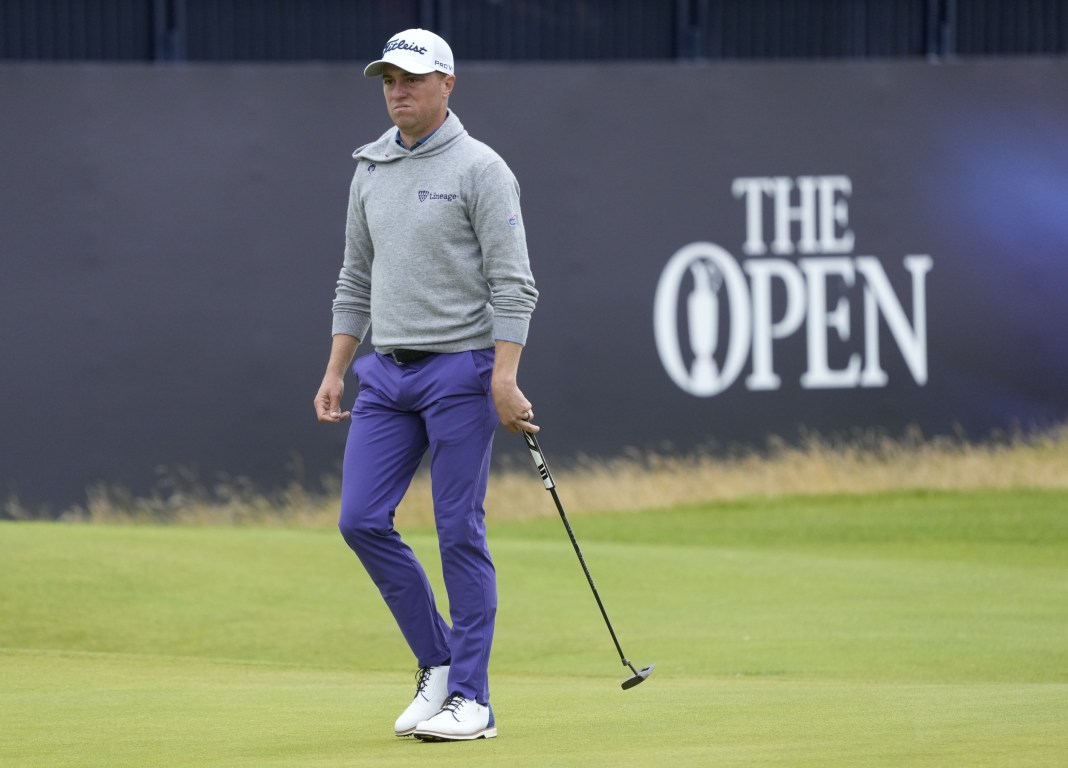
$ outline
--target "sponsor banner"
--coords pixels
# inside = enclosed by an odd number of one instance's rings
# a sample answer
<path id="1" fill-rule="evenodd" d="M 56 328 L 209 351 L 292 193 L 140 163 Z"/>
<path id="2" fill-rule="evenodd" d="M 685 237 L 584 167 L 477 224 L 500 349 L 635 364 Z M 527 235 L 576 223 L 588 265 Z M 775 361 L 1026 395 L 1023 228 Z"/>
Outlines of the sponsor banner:
<path id="1" fill-rule="evenodd" d="M 568 333 L 552 329 L 565 379 L 552 381 L 553 407 L 566 414 L 566 443 L 596 455 L 623 446 L 671 450 L 765 446 L 774 435 L 792 441 L 814 433 L 838 437 L 903 434 L 909 429 L 981 439 L 997 431 L 1044 429 L 1068 417 L 1068 357 L 1061 329 L 1068 323 L 1068 221 L 1062 199 L 1068 191 L 1068 144 L 1058 126 L 1068 117 L 1068 94 L 1055 84 L 1068 70 L 1061 60 L 931 65 L 917 63 L 786 65 L 626 72 L 624 88 L 609 74 L 580 73 L 560 90 L 613 96 L 594 102 L 575 137 L 580 144 L 544 209 L 525 210 L 529 233 L 544 263 L 537 274 L 547 297 L 568 297 Z M 539 324 L 532 333 L 529 357 L 543 363 Z M 642 94 L 639 110 L 623 92 L 628 88 Z M 561 94 L 539 106 L 551 110 L 566 97 Z M 547 241 L 537 222 L 551 220 Z"/>
<path id="2" fill-rule="evenodd" d="M 541 296 L 520 370 L 520 386 L 534 403 L 543 446 L 554 457 L 617 455 L 629 449 L 682 451 L 765 445 L 770 436 L 900 434 L 910 427 L 982 438 L 997 430 L 1048 426 L 1068 418 L 1068 301 L 1068 139 L 1068 61 L 1033 59 L 932 64 L 916 62 L 480 66 L 460 69 L 451 105 L 472 134 L 504 156 L 522 187 L 522 219 Z M 0 325 L 3 329 L 0 494 L 56 508 L 81 500 L 93 483 L 121 484 L 140 494 L 180 467 L 209 487 L 243 477 L 268 490 L 337 473 L 345 432 L 315 424 L 311 405 L 329 350 L 329 306 L 340 261 L 352 149 L 380 135 L 387 121 L 378 86 L 355 67 L 20 67 L 0 67 L 5 104 L 0 134 L 8 158 L 0 191 Z M 458 204 L 454 189 L 427 179 L 411 205 Z M 497 453 L 529 464 L 522 439 L 500 432 Z"/>

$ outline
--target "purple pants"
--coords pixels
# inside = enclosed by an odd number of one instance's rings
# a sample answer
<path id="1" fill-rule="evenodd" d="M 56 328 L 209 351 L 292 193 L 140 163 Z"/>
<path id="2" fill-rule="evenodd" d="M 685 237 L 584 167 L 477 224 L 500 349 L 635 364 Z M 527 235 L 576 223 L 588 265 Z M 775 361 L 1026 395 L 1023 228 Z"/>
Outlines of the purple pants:
<path id="1" fill-rule="evenodd" d="M 488 667 L 497 605 L 496 576 L 486 541 L 484 501 L 489 475 L 493 436 L 498 423 L 490 389 L 494 355 L 493 349 L 436 355 L 401 366 L 388 357 L 373 353 L 356 359 L 354 367 L 361 389 L 353 408 L 343 467 L 339 530 L 379 589 L 420 667 L 450 664 L 449 691 L 489 704 Z M 451 626 L 441 617 L 423 567 L 393 526 L 395 512 L 428 448 L 435 518 L 444 580 L 449 600 Z"/>

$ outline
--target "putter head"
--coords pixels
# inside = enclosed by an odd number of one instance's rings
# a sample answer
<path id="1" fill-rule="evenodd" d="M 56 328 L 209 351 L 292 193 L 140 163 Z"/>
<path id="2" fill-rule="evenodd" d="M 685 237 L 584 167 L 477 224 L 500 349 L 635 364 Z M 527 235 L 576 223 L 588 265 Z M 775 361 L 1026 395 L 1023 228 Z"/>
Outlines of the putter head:
<path id="1" fill-rule="evenodd" d="M 622 689 L 626 690 L 634 687 L 642 682 L 650 676 L 655 668 L 656 664 L 654 663 L 639 670 L 635 670 L 635 675 L 629 678 L 622 683 Z"/>

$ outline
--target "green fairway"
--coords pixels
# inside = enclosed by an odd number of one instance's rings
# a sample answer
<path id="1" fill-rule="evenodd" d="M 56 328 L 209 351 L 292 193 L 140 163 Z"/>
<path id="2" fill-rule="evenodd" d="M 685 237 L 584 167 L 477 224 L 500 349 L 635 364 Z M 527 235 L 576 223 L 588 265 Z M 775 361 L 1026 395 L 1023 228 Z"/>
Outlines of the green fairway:
<path id="1" fill-rule="evenodd" d="M 636 666 L 658 663 L 651 680 L 626 693 L 618 685 L 630 673 L 622 666 L 558 518 L 491 523 L 491 545 L 499 573 L 501 602 L 491 675 L 500 738 L 472 744 L 427 744 L 392 737 L 392 723 L 413 692 L 414 664 L 376 591 L 335 530 L 0 523 L 3 580 L 0 584 L 0 766 L 274 766 L 433 765 L 584 766 L 1068 766 L 1068 492 L 1039 491 L 806 497 L 577 517 L 572 522 L 620 640 Z M 429 567 L 437 562 L 432 532 L 420 528 L 407 537 Z"/>

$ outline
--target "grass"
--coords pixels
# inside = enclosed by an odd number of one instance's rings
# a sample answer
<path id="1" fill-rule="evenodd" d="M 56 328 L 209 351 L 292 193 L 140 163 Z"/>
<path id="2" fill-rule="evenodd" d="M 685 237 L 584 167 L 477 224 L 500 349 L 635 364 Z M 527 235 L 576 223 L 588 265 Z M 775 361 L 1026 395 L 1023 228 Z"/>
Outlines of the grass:
<path id="1" fill-rule="evenodd" d="M 429 745 L 391 737 L 392 721 L 411 694 L 413 663 L 380 599 L 334 529 L 318 527 L 182 527 L 9 522 L 0 524 L 3 577 L 0 588 L 0 712 L 4 712 L 0 764 L 16 766 L 404 766 L 430 759 L 435 765 L 584 766 L 1064 766 L 1068 740 L 1068 490 L 1034 489 L 811 494 L 716 501 L 618 513 L 580 513 L 572 521 L 620 638 L 637 666 L 658 662 L 655 676 L 631 692 L 618 689 L 626 676 L 557 518 L 534 516 L 492 521 L 491 537 L 502 597 L 491 675 L 501 737 L 488 743 Z M 416 520 L 408 537 L 426 564 L 436 562 L 433 533 Z"/>
<path id="2" fill-rule="evenodd" d="M 895 439 L 865 432 L 840 441 L 813 435 L 797 446 L 773 439 L 764 451 L 738 450 L 725 456 L 702 452 L 686 455 L 631 452 L 608 461 L 582 458 L 549 464 L 565 498 L 568 513 L 640 511 L 676 505 L 800 495 L 919 490 L 1002 490 L 1024 488 L 1068 490 L 1068 423 L 1045 431 L 995 436 L 982 443 L 946 437 L 928 439 L 917 432 Z M 58 512 L 26 509 L 15 496 L 0 504 L 0 520 L 55 519 L 84 522 L 330 527 L 336 522 L 340 482 L 334 475 L 322 478 L 326 493 L 310 493 L 303 483 L 295 481 L 275 493 L 263 493 L 247 478 L 223 477 L 209 483 L 193 471 L 178 467 L 162 475 L 154 492 L 141 498 L 120 487 L 101 485 L 88 489 L 85 502 Z M 496 466 L 486 503 L 497 520 L 555 516 L 555 511 L 528 460 Z M 399 510 L 410 523 L 431 524 L 432 506 L 429 476 L 419 473 Z M 553 459 L 558 455 L 550 436 L 544 448 Z M 296 475 L 304 477 L 304 468 L 295 462 Z M 519 440 L 503 433 L 498 438 Z"/>

